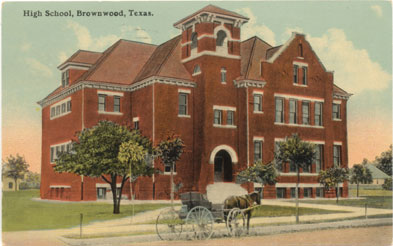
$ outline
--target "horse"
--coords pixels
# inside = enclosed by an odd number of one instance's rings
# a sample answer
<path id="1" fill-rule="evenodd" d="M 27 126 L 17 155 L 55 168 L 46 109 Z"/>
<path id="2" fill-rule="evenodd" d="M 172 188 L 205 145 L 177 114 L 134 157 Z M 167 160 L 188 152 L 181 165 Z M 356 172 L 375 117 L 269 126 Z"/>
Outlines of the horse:
<path id="1" fill-rule="evenodd" d="M 224 204 L 224 217 L 226 222 L 227 220 L 227 216 L 230 209 L 237 208 L 242 209 L 246 209 L 250 207 L 256 202 L 259 206 L 261 203 L 260 194 L 257 192 L 252 192 L 254 193 L 247 194 L 243 196 L 231 196 L 225 199 Z M 249 224 L 251 217 L 251 209 L 245 211 L 245 213 L 247 217 L 247 234 L 249 231 Z"/>

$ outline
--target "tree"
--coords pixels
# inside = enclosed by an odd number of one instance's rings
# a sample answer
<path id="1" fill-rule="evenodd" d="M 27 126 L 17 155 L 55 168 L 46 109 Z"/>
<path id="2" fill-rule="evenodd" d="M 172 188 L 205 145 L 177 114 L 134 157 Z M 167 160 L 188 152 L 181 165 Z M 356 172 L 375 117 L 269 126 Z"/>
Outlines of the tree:
<path id="1" fill-rule="evenodd" d="M 24 157 L 23 157 L 18 154 L 17 153 L 15 158 L 13 155 L 8 156 L 5 162 L 3 160 L 3 175 L 5 176 L 13 179 L 15 183 L 15 191 L 17 191 L 17 186 L 18 188 L 17 181 L 19 179 L 23 179 L 25 174 L 28 172 L 29 165 L 26 161 Z"/>
<path id="2" fill-rule="evenodd" d="M 371 182 L 373 181 L 371 171 L 364 165 L 359 164 L 355 164 L 352 168 L 350 172 L 350 181 L 352 184 L 355 183 L 357 184 L 357 197 L 359 197 L 359 185 L 360 183 L 365 184 L 373 183 Z"/>
<path id="3" fill-rule="evenodd" d="M 392 190 L 392 177 L 391 177 L 389 178 L 388 178 L 384 180 L 384 184 L 382 186 L 383 189 L 388 190 Z"/>
<path id="4" fill-rule="evenodd" d="M 387 175 L 392 176 L 392 146 L 391 144 L 389 148 L 387 151 L 383 152 L 382 152 L 380 156 L 377 156 L 375 161 L 377 164 L 377 168 L 378 168 L 387 174 Z"/>
<path id="5" fill-rule="evenodd" d="M 337 197 L 336 203 L 338 203 L 339 195 L 339 184 L 344 182 L 344 181 L 348 180 L 348 174 L 349 172 L 347 168 L 343 168 L 339 167 L 335 166 L 337 167 L 333 167 L 326 170 L 322 170 L 319 174 L 319 182 L 324 186 L 325 190 L 328 190 L 332 188 L 336 187 L 336 199 Z"/>
<path id="6" fill-rule="evenodd" d="M 270 184 L 268 185 L 273 185 L 277 182 L 277 178 L 278 174 L 276 169 L 273 163 L 263 164 L 262 161 L 258 161 L 253 165 L 242 171 L 238 174 L 236 178 L 239 183 L 253 182 L 261 184 L 262 190 L 262 196 L 263 194 L 263 189 L 265 185 Z"/>
<path id="7" fill-rule="evenodd" d="M 29 170 L 26 176 L 25 174 L 25 178 L 23 181 L 20 185 L 20 189 L 39 189 L 40 187 L 41 176 L 39 173 L 35 173 L 30 171 Z"/>
<path id="8" fill-rule="evenodd" d="M 179 160 L 184 150 L 185 145 L 181 138 L 173 135 L 172 136 L 168 136 L 166 140 L 161 141 L 157 147 L 158 153 L 159 151 L 159 156 L 163 162 L 165 166 L 169 166 L 170 168 L 171 180 L 170 178 L 171 194 L 171 203 L 173 207 L 174 191 L 173 173 L 175 166 L 176 162 Z"/>
<path id="9" fill-rule="evenodd" d="M 130 163 L 136 167 L 134 175 L 148 175 L 152 173 L 149 168 L 141 166 L 146 165 L 145 161 L 140 158 L 141 154 L 152 153 L 153 149 L 150 140 L 140 134 L 138 130 L 130 131 L 126 126 L 122 126 L 109 121 L 100 121 L 95 127 L 85 129 L 78 134 L 78 140 L 72 143 L 72 148 L 69 153 L 65 152 L 61 153 L 56 163 L 55 171 L 60 172 L 67 172 L 92 177 L 100 177 L 110 185 L 113 197 L 113 213 L 116 214 L 120 213 L 120 204 L 122 191 L 125 183 L 129 177 L 129 171 Z M 117 180 L 119 176 L 121 182 L 119 194 L 117 194 Z M 137 151 L 137 153 L 129 153 L 132 151 Z"/>
<path id="10" fill-rule="evenodd" d="M 302 168 L 304 169 L 310 167 L 314 159 L 315 152 L 313 144 L 301 140 L 298 134 L 294 134 L 290 137 L 286 137 L 285 141 L 279 143 L 277 152 L 275 153 L 278 163 L 284 163 L 288 162 L 293 164 L 296 166 L 297 178 L 295 196 L 296 194 L 296 223 L 299 223 L 299 203 L 298 199 L 299 199 L 298 189 L 300 180 L 300 176 L 299 169 Z"/>

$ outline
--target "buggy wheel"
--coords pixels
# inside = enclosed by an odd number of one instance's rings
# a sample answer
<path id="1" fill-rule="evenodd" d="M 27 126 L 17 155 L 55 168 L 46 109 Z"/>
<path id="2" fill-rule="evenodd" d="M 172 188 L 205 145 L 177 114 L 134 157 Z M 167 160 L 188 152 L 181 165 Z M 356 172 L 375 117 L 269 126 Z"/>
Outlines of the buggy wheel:
<path id="1" fill-rule="evenodd" d="M 205 207 L 201 206 L 197 206 L 193 208 L 188 212 L 186 219 L 187 228 L 189 232 L 188 235 L 189 235 L 191 239 L 201 240 L 205 240 L 210 238 L 213 232 L 213 228 L 214 220 L 213 216 L 210 210 L 209 210 Z"/>
<path id="2" fill-rule="evenodd" d="M 227 219 L 226 223 L 229 235 L 233 237 L 239 237 L 243 235 L 245 231 L 246 222 L 244 212 L 238 208 L 234 208 L 232 209 L 231 209 L 227 217 Z"/>
<path id="3" fill-rule="evenodd" d="M 172 208 L 168 209 L 166 209 L 162 211 L 159 215 L 156 220 L 156 232 L 158 236 L 161 240 L 175 240 L 179 238 L 182 231 L 182 226 L 183 222 L 180 218 L 178 212 L 177 212 Z"/>

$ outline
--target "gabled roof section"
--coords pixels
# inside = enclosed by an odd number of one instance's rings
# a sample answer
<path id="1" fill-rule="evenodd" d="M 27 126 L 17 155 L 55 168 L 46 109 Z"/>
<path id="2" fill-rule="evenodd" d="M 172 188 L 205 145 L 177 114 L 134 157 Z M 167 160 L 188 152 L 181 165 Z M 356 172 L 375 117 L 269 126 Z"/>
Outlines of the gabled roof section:
<path id="1" fill-rule="evenodd" d="M 146 78 L 153 76 L 158 76 L 174 78 L 181 79 L 192 80 L 192 79 L 189 73 L 181 62 L 181 37 L 180 35 L 164 43 L 157 47 L 152 55 L 135 79 L 134 83 L 135 82 L 140 81 Z"/>
<path id="2" fill-rule="evenodd" d="M 338 85 L 333 84 L 333 95 L 335 98 L 346 99 L 350 99 L 348 98 L 354 94 L 349 93 L 337 86 Z"/>
<path id="3" fill-rule="evenodd" d="M 372 175 L 372 178 L 375 179 L 386 179 L 390 177 L 385 173 L 379 169 L 374 165 L 370 164 L 366 164 L 365 167 L 369 169 Z"/>
<path id="4" fill-rule="evenodd" d="M 125 40 L 120 40 L 107 49 L 100 58 L 87 73 L 82 76 L 78 81 L 91 81 L 112 83 L 119 84 L 131 84 L 134 80 L 136 76 L 154 51 L 157 46 L 154 45 Z"/>
<path id="5" fill-rule="evenodd" d="M 258 37 L 255 36 L 241 43 L 241 78 L 244 79 L 261 80 L 260 66 L 260 62 L 265 60 L 267 50 L 269 50 L 272 46 Z"/>
<path id="6" fill-rule="evenodd" d="M 232 11 L 226 10 L 211 4 L 207 6 L 184 18 L 175 23 L 174 26 L 176 27 L 180 24 L 190 19 L 191 19 L 197 15 L 204 12 L 209 13 L 218 14 L 222 15 L 229 16 L 246 20 L 248 20 L 250 19 L 246 17 Z"/>
<path id="7" fill-rule="evenodd" d="M 267 49 L 266 56 L 266 60 L 268 60 L 283 46 L 281 45 L 279 46 L 278 46 L 271 48 L 268 50 Z"/>
<path id="8" fill-rule="evenodd" d="M 68 63 L 75 63 L 92 65 L 93 64 L 102 56 L 102 53 L 100 52 L 96 52 L 81 50 L 79 50 L 76 52 L 69 58 L 64 62 L 58 66 L 59 69 Z"/>

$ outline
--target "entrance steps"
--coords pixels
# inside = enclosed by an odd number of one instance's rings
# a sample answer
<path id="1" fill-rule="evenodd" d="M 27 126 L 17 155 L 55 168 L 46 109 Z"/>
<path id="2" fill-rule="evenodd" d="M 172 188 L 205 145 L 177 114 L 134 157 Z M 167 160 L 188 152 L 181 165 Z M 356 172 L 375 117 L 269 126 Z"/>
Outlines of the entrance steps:
<path id="1" fill-rule="evenodd" d="M 207 196 L 208 200 L 214 204 L 222 204 L 227 197 L 232 196 L 238 196 L 247 194 L 247 190 L 240 186 L 240 184 L 231 183 L 223 182 L 216 182 L 216 183 L 208 185 L 206 189 L 207 189 Z"/>

